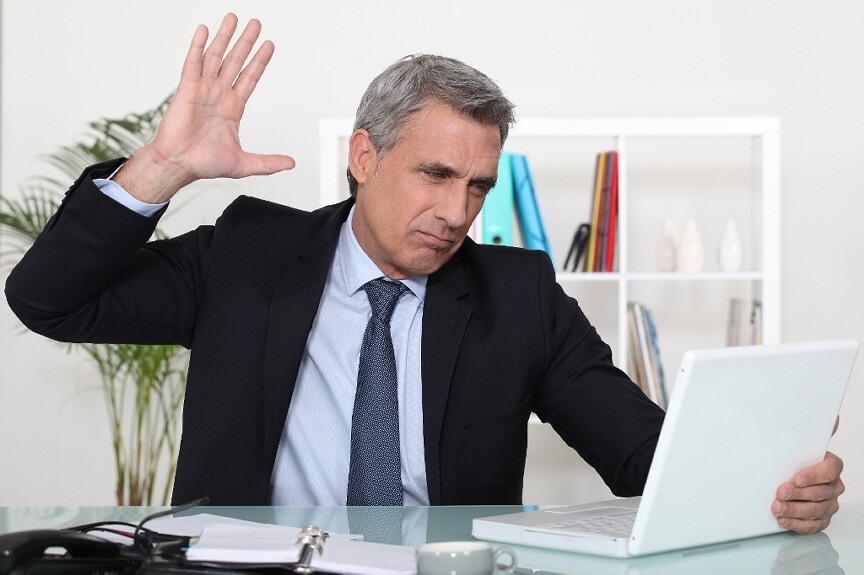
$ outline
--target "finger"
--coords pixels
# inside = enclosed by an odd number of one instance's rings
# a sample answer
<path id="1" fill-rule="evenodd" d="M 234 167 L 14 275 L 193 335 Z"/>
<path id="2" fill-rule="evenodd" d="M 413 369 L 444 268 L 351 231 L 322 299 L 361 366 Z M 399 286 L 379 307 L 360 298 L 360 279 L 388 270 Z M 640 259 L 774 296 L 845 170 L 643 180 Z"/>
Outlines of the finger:
<path id="1" fill-rule="evenodd" d="M 783 488 L 779 489 L 777 495 L 777 499 L 784 502 L 799 501 L 826 501 L 832 499 L 837 499 L 845 490 L 845 486 L 842 480 L 838 479 L 830 483 L 820 484 L 800 488 L 790 484 L 786 484 Z"/>
<path id="2" fill-rule="evenodd" d="M 261 25 L 260 21 L 254 19 L 250 20 L 243 32 L 229 52 L 222 63 L 219 74 L 222 79 L 229 83 L 233 83 L 244 64 L 260 34 L 261 29 Z"/>
<path id="3" fill-rule="evenodd" d="M 839 509 L 839 501 L 835 498 L 822 501 L 804 501 L 776 502 L 772 506 L 772 511 L 778 519 L 783 518 L 791 519 L 814 520 L 830 519 Z"/>
<path id="4" fill-rule="evenodd" d="M 222 63 L 225 52 L 236 30 L 237 24 L 237 16 L 232 13 L 228 13 L 224 18 L 217 33 L 214 37 L 210 45 L 204 53 L 202 72 L 202 77 L 209 77 L 214 78 L 218 76 Z"/>
<path id="5" fill-rule="evenodd" d="M 830 518 L 815 520 L 811 520 L 788 518 L 778 518 L 778 525 L 783 528 L 792 531 L 803 534 L 812 534 L 824 530 L 830 523 Z"/>
<path id="6" fill-rule="evenodd" d="M 246 153 L 243 159 L 243 172 L 235 177 L 243 177 L 251 175 L 270 175 L 279 172 L 295 168 L 295 160 L 290 156 L 278 154 L 252 154 Z"/>
<path id="7" fill-rule="evenodd" d="M 246 66 L 240 73 L 234 85 L 235 93 L 246 103 L 257 85 L 273 55 L 275 48 L 272 42 L 266 40 L 258 50 Z"/>
<path id="8" fill-rule="evenodd" d="M 181 80 L 195 80 L 200 78 L 202 69 L 203 59 L 203 53 L 209 33 L 207 27 L 203 25 L 199 25 L 194 33 L 181 73 Z"/>
<path id="9" fill-rule="evenodd" d="M 819 484 L 832 482 L 838 479 L 843 468 L 843 461 L 834 454 L 830 452 L 826 452 L 826 456 L 821 462 L 798 471 L 792 481 L 796 487 L 804 487 Z"/>

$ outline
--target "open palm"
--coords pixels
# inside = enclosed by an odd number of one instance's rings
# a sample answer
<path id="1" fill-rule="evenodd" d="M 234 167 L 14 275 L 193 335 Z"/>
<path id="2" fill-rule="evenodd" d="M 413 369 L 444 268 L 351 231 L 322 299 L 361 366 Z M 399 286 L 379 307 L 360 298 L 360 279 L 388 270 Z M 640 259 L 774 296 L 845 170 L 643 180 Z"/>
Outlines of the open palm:
<path id="1" fill-rule="evenodd" d="M 208 33 L 206 26 L 199 26 L 195 33 L 183 66 L 180 82 L 174 98 L 166 111 L 154 140 L 141 151 L 150 167 L 158 166 L 159 193 L 151 193 L 147 199 L 165 201 L 182 187 L 196 180 L 221 177 L 238 178 L 254 175 L 263 175 L 293 168 L 294 160 L 289 156 L 277 154 L 254 154 L 243 151 L 239 137 L 239 125 L 246 105 L 273 54 L 274 46 L 267 40 L 246 63 L 261 30 L 261 24 L 256 20 L 251 20 L 230 51 L 225 54 L 237 26 L 237 17 L 229 13 L 209 46 L 205 49 Z M 155 174 L 151 173 L 135 179 L 140 192 L 140 180 L 153 181 Z"/>

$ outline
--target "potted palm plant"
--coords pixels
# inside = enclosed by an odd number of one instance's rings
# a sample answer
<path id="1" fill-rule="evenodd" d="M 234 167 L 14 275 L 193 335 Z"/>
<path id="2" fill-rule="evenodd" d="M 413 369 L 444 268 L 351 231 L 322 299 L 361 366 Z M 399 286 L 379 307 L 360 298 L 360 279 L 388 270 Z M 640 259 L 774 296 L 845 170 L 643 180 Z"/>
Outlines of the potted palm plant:
<path id="1" fill-rule="evenodd" d="M 116 501 L 118 505 L 140 505 L 167 504 L 175 465 L 188 352 L 179 346 L 110 344 L 84 344 L 69 344 L 70 351 L 81 352 L 98 370 L 107 409 L 116 474 Z M 36 238 L 58 207 L 69 182 L 73 180 L 89 165 L 122 156 L 128 156 L 152 138 L 171 97 L 150 111 L 114 119 L 102 118 L 89 124 L 89 128 L 78 142 L 60 148 L 45 158 L 55 176 L 36 176 L 22 184 L 16 198 L 0 197 L 0 232 L 5 236 L 1 261 L 7 268 L 23 254 Z M 157 228 L 156 237 L 166 237 Z"/>

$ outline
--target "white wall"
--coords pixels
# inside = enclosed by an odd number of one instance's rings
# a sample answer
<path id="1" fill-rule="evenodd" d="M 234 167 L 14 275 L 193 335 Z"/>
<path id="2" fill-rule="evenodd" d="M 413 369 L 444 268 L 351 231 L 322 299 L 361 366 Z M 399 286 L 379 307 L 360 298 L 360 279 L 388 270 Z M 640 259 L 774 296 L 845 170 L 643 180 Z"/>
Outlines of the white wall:
<path id="1" fill-rule="evenodd" d="M 208 1 L 2 0 L 2 106 L 0 152 L 0 193 L 14 194 L 18 183 L 45 170 L 40 156 L 79 136 L 88 120 L 150 109 L 174 88 L 192 31 L 199 22 L 215 28 L 227 10 L 263 20 L 265 35 L 276 42 L 277 53 L 248 108 L 242 135 L 247 150 L 291 153 L 299 162 L 295 171 L 267 178 L 197 187 L 186 196 L 194 199 L 166 225 L 175 232 L 212 219 L 240 191 L 308 209 L 317 203 L 317 118 L 351 116 L 368 81 L 394 59 L 413 52 L 433 52 L 455 56 L 481 69 L 500 83 L 524 116 L 626 116 L 777 115 L 783 120 L 783 199 L 781 217 L 783 236 L 783 340 L 845 337 L 864 340 L 864 315 L 859 299 L 864 290 L 864 273 L 855 260 L 864 245 L 857 215 L 864 213 L 859 171 L 864 125 L 864 4 L 835 0 L 815 4 L 807 1 L 685 0 L 581 2 L 456 1 L 299 2 L 284 0 Z M 111 504 L 113 479 L 106 421 L 97 379 L 80 358 L 19 329 L 6 304 L 0 305 L 0 505 Z M 530 477 L 527 500 L 547 502 L 579 501 L 603 490 L 590 478 L 573 488 L 560 479 L 562 469 L 585 475 L 544 429 L 534 429 L 531 465 L 543 473 Z M 847 500 L 864 501 L 864 408 L 863 367 L 857 366 L 832 446 L 846 461 Z"/>

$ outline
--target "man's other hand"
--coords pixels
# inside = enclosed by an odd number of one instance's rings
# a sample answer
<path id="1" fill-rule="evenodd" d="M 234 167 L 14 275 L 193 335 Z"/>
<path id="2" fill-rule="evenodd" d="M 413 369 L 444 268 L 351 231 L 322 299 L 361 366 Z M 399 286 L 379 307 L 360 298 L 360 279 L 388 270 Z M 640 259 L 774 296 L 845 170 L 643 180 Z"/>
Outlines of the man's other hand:
<path id="1" fill-rule="evenodd" d="M 844 491 L 845 487 L 840 477 L 843 467 L 843 461 L 831 452 L 827 452 L 825 458 L 819 463 L 799 471 L 790 482 L 784 483 L 777 489 L 776 498 L 772 505 L 772 510 L 780 526 L 795 532 L 808 534 L 817 532 L 826 528 L 839 507 L 838 498 Z"/>

